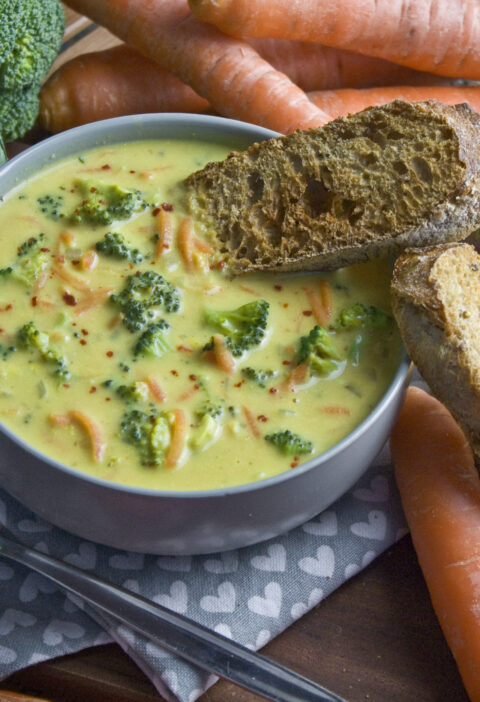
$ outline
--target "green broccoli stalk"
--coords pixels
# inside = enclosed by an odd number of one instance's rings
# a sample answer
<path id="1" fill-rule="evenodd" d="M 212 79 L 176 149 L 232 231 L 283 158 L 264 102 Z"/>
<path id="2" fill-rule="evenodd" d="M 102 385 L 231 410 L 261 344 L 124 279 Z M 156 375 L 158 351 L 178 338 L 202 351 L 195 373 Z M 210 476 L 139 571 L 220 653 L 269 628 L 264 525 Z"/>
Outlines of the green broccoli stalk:
<path id="1" fill-rule="evenodd" d="M 278 375 L 277 371 L 269 370 L 264 370 L 252 368 L 247 366 L 241 369 L 242 376 L 246 379 L 251 381 L 255 383 L 262 388 L 266 388 L 269 381 L 276 377 Z"/>
<path id="2" fill-rule="evenodd" d="M 34 322 L 30 321 L 22 326 L 17 333 L 17 338 L 20 348 L 37 351 L 44 362 L 55 366 L 54 375 L 60 382 L 65 382 L 69 380 L 71 376 L 64 358 L 58 351 L 51 346 L 48 333 L 39 331 Z"/>
<path id="3" fill-rule="evenodd" d="M 140 191 L 134 189 L 130 190 L 122 188 L 115 184 L 109 184 L 95 180 L 88 180 L 76 179 L 75 184 L 83 200 L 72 214 L 70 219 L 74 223 L 82 223 L 96 225 L 110 225 L 114 220 L 127 219 L 131 217 L 133 213 L 143 210 L 146 206 L 141 195 Z"/>
<path id="4" fill-rule="evenodd" d="M 296 456 L 313 452 L 313 443 L 292 432 L 289 430 L 283 430 L 267 435 L 264 438 L 283 453 L 287 455 Z"/>
<path id="5" fill-rule="evenodd" d="M 0 135 L 8 142 L 24 135 L 33 125 L 37 116 L 39 103 L 38 95 L 42 81 L 48 72 L 60 49 L 65 25 L 65 16 L 60 0 L 4 0 L 1 4 L 0 41 Z"/>
<path id="6" fill-rule="evenodd" d="M 392 317 L 375 306 L 371 306 L 367 307 L 361 303 L 357 303 L 342 310 L 339 314 L 335 322 L 331 326 L 331 330 L 340 331 L 352 330 L 361 328 L 372 329 L 382 329 L 392 324 Z"/>
<path id="7" fill-rule="evenodd" d="M 297 357 L 297 365 L 307 361 L 311 374 L 322 376 L 328 375 L 333 371 L 338 368 L 338 363 L 341 359 L 334 345 L 330 336 L 323 326 L 317 325 L 311 329 L 309 334 L 300 338 Z"/>
<path id="8" fill-rule="evenodd" d="M 140 336 L 134 348 L 134 355 L 137 356 L 141 355 L 159 358 L 171 349 L 169 344 L 166 339 L 166 333 L 170 330 L 170 326 L 165 320 L 161 320 L 147 326 Z"/>
<path id="9" fill-rule="evenodd" d="M 153 412 L 149 414 L 134 408 L 124 414 L 121 421 L 121 437 L 127 443 L 135 447 L 139 456 L 141 464 L 147 466 L 159 466 L 163 465 L 171 439 L 170 425 L 168 413 L 157 414 Z"/>
<path id="10" fill-rule="evenodd" d="M 95 246 L 96 250 L 106 256 L 122 259 L 134 263 L 138 263 L 142 262 L 144 257 L 137 248 L 133 248 L 126 240 L 122 233 L 110 232 L 104 235 L 104 239 L 96 243 Z"/>
<path id="11" fill-rule="evenodd" d="M 17 257 L 16 261 L 6 268 L 0 269 L 0 278 L 12 278 L 31 288 L 39 277 L 50 265 L 50 261 L 46 251 L 44 249 L 44 241 L 45 235 L 42 233 L 35 237 L 31 237 L 18 248 Z"/>
<path id="12" fill-rule="evenodd" d="M 110 297 L 111 302 L 120 307 L 123 317 L 123 322 L 129 331 L 134 332 L 142 331 L 146 325 L 155 318 L 155 312 L 150 308 L 162 305 L 167 312 L 178 312 L 180 305 L 180 296 L 178 290 L 161 275 L 152 271 L 144 271 L 128 277 L 122 291 Z"/>
<path id="13" fill-rule="evenodd" d="M 205 315 L 206 323 L 225 336 L 227 345 L 233 355 L 237 357 L 253 347 L 259 345 L 264 337 L 268 319 L 269 303 L 264 300 L 256 300 L 233 310 L 224 311 L 214 310 L 206 310 Z M 211 349 L 213 345 L 213 339 L 205 346 L 205 350 Z"/>

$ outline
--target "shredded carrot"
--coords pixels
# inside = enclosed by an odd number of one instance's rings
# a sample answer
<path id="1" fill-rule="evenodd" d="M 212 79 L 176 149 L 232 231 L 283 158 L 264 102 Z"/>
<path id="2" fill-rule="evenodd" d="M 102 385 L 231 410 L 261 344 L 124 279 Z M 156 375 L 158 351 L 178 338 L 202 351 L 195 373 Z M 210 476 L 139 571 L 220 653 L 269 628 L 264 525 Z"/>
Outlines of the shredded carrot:
<path id="1" fill-rule="evenodd" d="M 91 442 L 93 456 L 94 460 L 99 462 L 103 460 L 106 448 L 106 443 L 99 425 L 86 414 L 77 410 L 71 410 L 69 413 L 69 417 L 83 429 L 85 430 Z"/>
<path id="2" fill-rule="evenodd" d="M 331 415 L 350 415 L 351 413 L 349 409 L 345 407 L 341 406 L 324 406 L 326 407 L 322 407 L 320 411 L 323 413 Z"/>
<path id="3" fill-rule="evenodd" d="M 108 327 L 111 329 L 115 328 L 120 323 L 121 323 L 124 317 L 122 313 L 119 313 L 109 322 Z"/>
<path id="4" fill-rule="evenodd" d="M 272 37 L 314 42 L 386 59 L 415 69 L 448 76 L 478 80 L 480 76 L 480 58 L 476 49 L 480 40 L 480 9 L 477 0 L 463 0 L 459 3 L 436 1 L 411 0 L 395 3 L 390 0 L 379 0 L 359 4 L 358 0 L 305 0 L 293 3 L 289 0 L 276 0 L 272 3 L 261 0 L 189 0 L 191 9 L 204 21 L 212 23 L 228 35 L 240 37 Z"/>
<path id="5" fill-rule="evenodd" d="M 91 270 L 95 268 L 98 263 L 98 256 L 95 250 L 89 250 L 83 254 L 80 260 L 81 262 L 81 266 L 83 270 Z"/>
<path id="6" fill-rule="evenodd" d="M 325 312 L 326 323 L 330 322 L 332 314 L 333 304 L 333 294 L 331 285 L 327 280 L 322 280 L 319 284 L 320 299 L 323 308 Z"/>
<path id="7" fill-rule="evenodd" d="M 260 296 L 260 293 L 254 289 L 248 286 L 242 284 L 238 286 L 240 287 L 239 288 L 245 292 L 246 292 L 255 296 L 258 297 Z"/>
<path id="8" fill-rule="evenodd" d="M 306 360 L 295 367 L 288 377 L 285 380 L 282 384 L 281 389 L 285 391 L 291 391 L 295 392 L 298 386 L 306 382 L 309 375 L 309 365 Z"/>
<path id="9" fill-rule="evenodd" d="M 265 126 L 282 133 L 321 125 L 328 121 L 328 116 L 310 102 L 304 92 L 262 58 L 247 42 L 229 37 L 191 15 L 186 0 L 170 0 L 161 2 L 121 0 L 68 0 L 68 5 L 79 13 L 87 16 L 174 74 L 209 102 L 212 108 L 220 114 Z"/>
<path id="10" fill-rule="evenodd" d="M 36 306 L 46 308 L 44 309 L 49 309 L 53 308 L 57 306 L 56 303 L 51 300 L 47 298 L 39 298 L 37 297 L 35 301 Z"/>
<path id="11" fill-rule="evenodd" d="M 85 281 L 80 279 L 74 275 L 69 271 L 61 264 L 56 265 L 52 266 L 52 272 L 63 280 L 68 283 L 77 290 L 84 292 L 91 293 L 92 289 L 90 285 Z"/>
<path id="12" fill-rule="evenodd" d="M 471 449 L 464 435 L 445 407 L 437 400 L 418 388 L 411 387 L 407 392 L 406 399 L 391 437 L 391 447 L 396 479 L 416 553 L 428 587 L 433 606 L 446 639 L 455 658 L 471 702 L 480 702 L 480 612 L 479 608 L 480 538 L 480 481 Z"/>
<path id="13" fill-rule="evenodd" d="M 179 250 L 187 271 L 191 271 L 193 268 L 193 221 L 191 217 L 185 217 L 180 223 L 177 235 L 177 241 Z"/>
<path id="14" fill-rule="evenodd" d="M 199 389 L 199 385 L 193 385 L 181 395 L 178 398 L 178 402 L 182 403 L 188 400 L 192 397 L 197 393 Z"/>
<path id="15" fill-rule="evenodd" d="M 254 438 L 261 438 L 261 433 L 256 423 L 255 417 L 251 410 L 247 406 L 242 406 L 242 411 L 245 417 L 248 426 Z"/>
<path id="16" fill-rule="evenodd" d="M 323 326 L 327 325 L 329 321 L 330 315 L 328 311 L 325 307 L 322 300 L 318 299 L 318 298 L 315 292 L 312 288 L 303 288 L 306 294 L 312 311 L 317 323 Z"/>
<path id="17" fill-rule="evenodd" d="M 176 409 L 172 411 L 174 416 L 170 445 L 165 460 L 165 467 L 172 468 L 176 466 L 180 458 L 186 442 L 187 433 L 188 427 L 185 412 L 181 409 Z"/>
<path id="18" fill-rule="evenodd" d="M 148 376 L 145 381 L 151 394 L 156 401 L 162 403 L 166 401 L 167 397 L 166 393 L 156 379 L 152 376 Z"/>
<path id="19" fill-rule="evenodd" d="M 233 356 L 227 346 L 224 337 L 220 334 L 213 334 L 213 357 L 218 368 L 229 374 L 235 373 L 236 368 L 236 364 Z"/>
<path id="20" fill-rule="evenodd" d="M 99 289 L 95 291 L 91 290 L 89 294 L 87 294 L 81 302 L 75 306 L 75 315 L 80 316 L 99 304 L 103 302 L 108 299 L 113 292 L 113 289 L 108 289 Z"/>
<path id="21" fill-rule="evenodd" d="M 48 418 L 51 424 L 55 426 L 60 426 L 64 427 L 72 424 L 71 418 L 67 415 L 63 415 L 51 414 Z"/>
<path id="22" fill-rule="evenodd" d="M 215 252 L 214 251 L 213 247 L 206 242 L 196 237 L 193 237 L 193 245 L 196 250 L 201 252 L 203 253 L 212 254 Z"/>
<path id="23" fill-rule="evenodd" d="M 161 208 L 156 218 L 156 229 L 159 237 L 155 248 L 155 258 L 157 259 L 161 257 L 165 252 L 171 248 L 173 236 L 173 225 L 171 213 Z"/>
<path id="24" fill-rule="evenodd" d="M 37 279 L 33 287 L 32 294 L 33 297 L 37 296 L 40 290 L 44 288 L 48 280 L 50 275 L 50 271 L 44 271 Z"/>

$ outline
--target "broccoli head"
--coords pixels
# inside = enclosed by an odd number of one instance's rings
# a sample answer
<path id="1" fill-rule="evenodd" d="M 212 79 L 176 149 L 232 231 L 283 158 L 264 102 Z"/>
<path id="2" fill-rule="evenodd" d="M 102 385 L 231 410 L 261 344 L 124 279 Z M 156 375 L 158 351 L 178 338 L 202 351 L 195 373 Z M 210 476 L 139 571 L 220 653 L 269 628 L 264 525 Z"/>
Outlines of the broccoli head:
<path id="1" fill-rule="evenodd" d="M 146 383 L 138 381 L 128 385 L 121 385 L 116 388 L 116 392 L 122 400 L 124 400 L 127 404 L 141 402 L 147 400 L 149 391 Z"/>
<path id="2" fill-rule="evenodd" d="M 392 323 L 392 317 L 375 306 L 366 306 L 361 303 L 357 303 L 342 310 L 331 328 L 336 331 L 351 330 L 360 328 L 375 329 L 385 328 Z"/>
<path id="3" fill-rule="evenodd" d="M 95 246 L 96 250 L 104 255 L 112 257 L 126 260 L 133 263 L 138 263 L 142 262 L 144 257 L 137 248 L 133 248 L 126 240 L 123 234 L 115 232 L 108 232 L 104 237 L 104 239 L 96 243 Z"/>
<path id="4" fill-rule="evenodd" d="M 19 346 L 24 349 L 37 351 L 43 361 L 55 367 L 54 376 L 61 382 L 66 382 L 71 376 L 64 358 L 58 351 L 51 346 L 49 334 L 38 329 L 32 320 L 22 326 L 17 333 L 17 338 Z"/>
<path id="5" fill-rule="evenodd" d="M 140 331 L 155 317 L 155 313 L 150 308 L 162 305 L 167 312 L 177 312 L 180 306 L 180 298 L 178 290 L 161 275 L 153 271 L 144 271 L 128 277 L 125 286 L 121 292 L 110 297 L 111 302 L 120 307 L 123 315 L 123 322 L 129 331 L 134 332 Z"/>
<path id="6" fill-rule="evenodd" d="M 151 466 L 158 466 L 163 464 L 171 440 L 170 425 L 167 413 L 148 413 L 134 409 L 124 413 L 121 422 L 121 436 L 124 441 L 135 447 L 139 456 L 142 465 Z"/>
<path id="7" fill-rule="evenodd" d="M 272 370 L 265 370 L 252 368 L 247 366 L 241 369 L 241 373 L 245 379 L 252 381 L 262 388 L 266 388 L 269 381 L 276 377 L 278 373 Z"/>
<path id="8" fill-rule="evenodd" d="M 317 325 L 311 329 L 309 334 L 300 338 L 299 343 L 297 359 L 297 365 L 307 361 L 311 374 L 323 376 L 327 375 L 338 367 L 338 363 L 341 359 L 334 345 L 330 336 L 324 327 Z"/>
<path id="9" fill-rule="evenodd" d="M 207 323 L 225 336 L 227 345 L 234 356 L 241 356 L 244 351 L 260 344 L 265 334 L 268 319 L 269 303 L 264 300 L 257 300 L 246 304 L 236 309 L 227 311 L 209 310 L 205 311 L 205 319 Z M 211 348 L 213 342 L 211 341 L 206 345 L 205 349 Z"/>
<path id="10" fill-rule="evenodd" d="M 265 436 L 264 439 L 273 445 L 286 455 L 296 456 L 313 452 L 313 443 L 288 430 L 279 431 Z"/>
<path id="11" fill-rule="evenodd" d="M 140 355 L 160 358 L 171 348 L 166 339 L 166 335 L 170 329 L 170 325 L 164 319 L 158 322 L 149 324 L 140 336 L 134 348 L 134 356 Z"/>
<path id="12" fill-rule="evenodd" d="M 192 449 L 197 450 L 202 450 L 211 444 L 219 436 L 222 426 L 219 418 L 207 413 L 201 417 L 201 418 L 194 430 L 189 442 Z"/>
<path id="13" fill-rule="evenodd" d="M 77 179 L 74 184 L 82 197 L 82 201 L 71 215 L 71 221 L 75 223 L 82 223 L 104 225 L 111 224 L 114 220 L 127 219 L 134 213 L 143 210 L 146 206 L 139 190 L 122 188 L 115 184 L 108 184 L 100 181 Z"/>
<path id="14" fill-rule="evenodd" d="M 219 418 L 223 416 L 224 412 L 223 406 L 219 403 L 212 400 L 209 398 L 204 401 L 196 408 L 195 412 L 196 416 L 201 419 L 206 415 L 210 416 L 214 418 Z"/>
<path id="15" fill-rule="evenodd" d="M 47 269 L 50 264 L 47 252 L 44 248 L 44 234 L 42 233 L 35 237 L 31 237 L 18 248 L 17 254 L 17 258 L 11 265 L 6 268 L 0 269 L 0 278 L 12 278 L 31 288 L 42 273 Z"/>
<path id="16" fill-rule="evenodd" d="M 1 3 L 0 42 L 0 133 L 7 142 L 21 136 L 33 126 L 38 112 L 39 101 L 38 96 L 43 79 L 48 72 L 60 49 L 65 25 L 65 16 L 60 0 L 5 0 Z"/>

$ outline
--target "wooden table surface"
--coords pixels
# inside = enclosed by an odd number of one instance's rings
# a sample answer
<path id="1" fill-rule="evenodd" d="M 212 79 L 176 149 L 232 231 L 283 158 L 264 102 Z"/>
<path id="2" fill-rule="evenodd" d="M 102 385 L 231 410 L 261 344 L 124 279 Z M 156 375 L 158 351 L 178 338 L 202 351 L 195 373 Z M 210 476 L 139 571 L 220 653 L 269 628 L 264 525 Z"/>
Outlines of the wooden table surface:
<path id="1" fill-rule="evenodd" d="M 264 654 L 329 688 L 350 702 L 469 702 L 463 686 L 434 614 L 409 536 L 407 536 L 337 590 L 263 649 Z M 0 702 L 24 702 L 48 699 L 52 702 L 153 702 L 162 699 L 145 676 L 117 645 L 110 644 L 35 665 L 13 675 L 0 683 Z M 67 26 L 63 48 L 53 68 L 78 54 L 114 45 L 118 40 L 67 8 Z M 253 702 L 261 698 L 222 680 L 201 697 L 201 702 Z"/>

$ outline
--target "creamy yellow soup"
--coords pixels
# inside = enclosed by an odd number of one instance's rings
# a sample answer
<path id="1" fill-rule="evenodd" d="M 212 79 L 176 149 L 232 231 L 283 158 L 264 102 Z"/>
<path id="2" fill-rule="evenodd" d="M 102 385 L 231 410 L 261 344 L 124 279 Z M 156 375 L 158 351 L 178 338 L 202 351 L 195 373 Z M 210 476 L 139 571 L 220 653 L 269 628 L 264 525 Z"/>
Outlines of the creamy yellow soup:
<path id="1" fill-rule="evenodd" d="M 12 192 L 0 206 L 0 420 L 33 447 L 75 469 L 113 482 L 153 489 L 194 490 L 226 487 L 259 480 L 291 469 L 331 447 L 355 428 L 371 411 L 387 389 L 400 360 L 400 340 L 389 311 L 389 263 L 373 262 L 326 274 L 272 274 L 232 277 L 211 250 L 207 235 L 197 223 L 188 231 L 181 180 L 210 161 L 225 158 L 227 149 L 207 143 L 146 141 L 88 151 L 51 167 Z M 212 313 L 235 310 L 253 302 L 261 307 L 266 322 L 252 341 L 245 326 L 237 336 L 212 321 Z M 114 207 L 109 224 L 88 219 L 104 204 L 107 185 L 123 188 L 138 199 L 130 216 L 120 220 Z M 136 317 L 121 291 L 153 274 L 163 276 L 164 298 L 142 302 Z M 321 321 L 328 349 L 305 356 L 309 336 Z M 125 248 L 113 251 L 130 258 L 115 257 L 106 243 L 112 233 L 119 235 Z M 159 346 L 146 344 L 155 324 L 164 327 Z M 352 320 L 352 305 L 361 305 L 352 327 L 339 321 L 344 310 Z"/>

